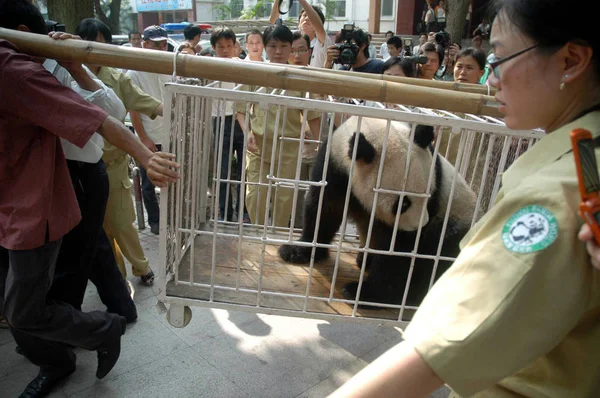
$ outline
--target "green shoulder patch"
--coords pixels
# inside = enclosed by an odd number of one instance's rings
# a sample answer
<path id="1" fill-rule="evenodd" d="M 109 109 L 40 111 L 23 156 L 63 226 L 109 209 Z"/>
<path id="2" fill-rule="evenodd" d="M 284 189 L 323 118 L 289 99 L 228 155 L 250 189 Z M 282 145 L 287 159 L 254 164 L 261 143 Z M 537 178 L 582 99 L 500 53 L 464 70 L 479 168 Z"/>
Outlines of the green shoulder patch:
<path id="1" fill-rule="evenodd" d="M 502 239 L 505 247 L 509 250 L 518 253 L 531 253 L 545 249 L 551 245 L 555 240 L 558 234 L 558 223 L 553 213 L 541 206 L 535 205 L 531 205 L 523 208 L 513 214 L 503 227 L 502 234 Z"/>

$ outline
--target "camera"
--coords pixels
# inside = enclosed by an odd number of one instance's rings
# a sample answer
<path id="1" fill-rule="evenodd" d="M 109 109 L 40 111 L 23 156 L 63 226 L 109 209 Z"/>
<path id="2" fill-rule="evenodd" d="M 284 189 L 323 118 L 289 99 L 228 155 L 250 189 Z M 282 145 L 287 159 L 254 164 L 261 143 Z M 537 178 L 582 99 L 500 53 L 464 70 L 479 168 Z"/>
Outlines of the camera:
<path id="1" fill-rule="evenodd" d="M 66 32 L 66 27 L 65 25 L 55 21 L 51 20 L 46 20 L 46 25 L 48 32 L 57 31 L 62 32 Z"/>
<path id="2" fill-rule="evenodd" d="M 356 63 L 358 54 L 359 52 L 359 48 L 356 44 L 352 43 L 354 28 L 355 30 L 355 25 L 352 23 L 348 23 L 343 25 L 341 32 L 341 39 L 345 42 L 337 45 L 337 48 L 340 53 L 339 57 L 333 63 L 347 65 L 352 65 Z"/>
<path id="3" fill-rule="evenodd" d="M 434 38 L 435 43 L 445 48 L 449 47 L 451 43 L 451 39 L 449 33 L 442 29 L 439 32 L 435 33 Z"/>
<path id="4" fill-rule="evenodd" d="M 411 38 L 403 38 L 404 56 L 412 56 L 413 42 Z"/>

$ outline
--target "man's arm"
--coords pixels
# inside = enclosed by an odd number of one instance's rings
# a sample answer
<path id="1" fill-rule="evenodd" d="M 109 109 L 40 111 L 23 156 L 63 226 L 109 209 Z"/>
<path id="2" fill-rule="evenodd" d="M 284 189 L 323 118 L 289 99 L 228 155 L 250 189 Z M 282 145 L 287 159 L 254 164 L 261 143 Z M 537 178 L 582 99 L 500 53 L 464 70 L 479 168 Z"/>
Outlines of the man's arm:
<path id="1" fill-rule="evenodd" d="M 389 350 L 357 374 L 353 378 L 332 394 L 329 398 L 362 398 L 379 397 L 377 398 L 396 397 L 411 398 L 426 397 L 444 384 L 410 344 L 406 342 L 402 342 Z"/>
<path id="2" fill-rule="evenodd" d="M 280 15 L 279 12 L 279 0 L 274 0 L 269 20 L 271 24 L 275 24 Z"/>
<path id="3" fill-rule="evenodd" d="M 321 45 L 325 45 L 326 36 L 326 32 L 323 23 L 314 8 L 309 4 L 307 0 L 297 0 L 302 7 L 312 25 L 315 30 L 315 34 Z"/>
<path id="4" fill-rule="evenodd" d="M 163 103 L 162 103 L 158 105 L 154 112 L 157 116 L 163 116 Z"/>
<path id="5" fill-rule="evenodd" d="M 154 153 L 157 150 L 155 144 L 148 136 L 145 131 L 141 117 L 140 113 L 134 111 L 130 111 L 130 118 L 133 126 L 141 141 L 144 145 L 147 148 Z"/>
<path id="6" fill-rule="evenodd" d="M 159 152 L 154 154 L 146 147 L 118 120 L 110 116 L 105 119 L 98 131 L 108 142 L 129 154 L 146 170 L 149 178 L 153 184 L 159 187 L 164 187 L 169 183 L 175 182 L 179 177 L 179 173 L 171 169 L 178 169 L 179 165 L 172 160 L 176 157 L 171 154 Z"/>

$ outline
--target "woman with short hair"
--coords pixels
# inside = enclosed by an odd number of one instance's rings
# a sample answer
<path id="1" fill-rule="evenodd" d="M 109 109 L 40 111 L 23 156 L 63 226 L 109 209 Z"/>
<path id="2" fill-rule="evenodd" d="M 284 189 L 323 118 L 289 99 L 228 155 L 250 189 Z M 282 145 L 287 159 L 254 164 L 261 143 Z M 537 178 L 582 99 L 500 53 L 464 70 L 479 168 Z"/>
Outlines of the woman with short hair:
<path id="1" fill-rule="evenodd" d="M 500 397 L 597 397 L 600 390 L 600 272 L 593 267 L 585 246 L 576 236 L 584 221 L 578 216 L 580 196 L 569 133 L 576 128 L 588 129 L 598 142 L 600 135 L 600 37 L 591 25 L 581 23 L 578 9 L 568 0 L 544 0 L 544 7 L 530 0 L 496 0 L 497 12 L 491 33 L 491 44 L 497 59 L 491 65 L 490 85 L 497 89 L 495 96 L 507 127 L 517 130 L 542 129 L 548 134 L 521 156 L 502 176 L 502 185 L 493 207 L 460 242 L 462 251 L 452 266 L 434 285 L 403 334 L 404 341 L 373 362 L 335 393 L 332 397 L 425 397 L 446 383 L 454 390 L 451 396 Z"/>

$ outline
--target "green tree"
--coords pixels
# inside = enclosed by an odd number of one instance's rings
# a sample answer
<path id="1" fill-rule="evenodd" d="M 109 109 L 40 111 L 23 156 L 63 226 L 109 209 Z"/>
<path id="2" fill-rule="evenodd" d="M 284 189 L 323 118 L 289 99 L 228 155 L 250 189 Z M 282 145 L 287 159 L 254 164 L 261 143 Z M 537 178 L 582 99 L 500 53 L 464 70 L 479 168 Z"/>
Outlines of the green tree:
<path id="1" fill-rule="evenodd" d="M 231 5 L 221 4 L 217 4 L 212 7 L 213 10 L 217 12 L 217 16 L 216 19 L 219 20 L 224 20 L 231 19 L 232 17 L 232 10 Z"/>
<path id="2" fill-rule="evenodd" d="M 231 19 L 235 19 L 240 18 L 243 8 L 243 0 L 231 0 L 229 4 L 231 11 Z"/>
<path id="3" fill-rule="evenodd" d="M 464 26 L 469 5 L 470 0 L 446 0 L 446 30 L 450 35 L 452 42 L 460 43 L 464 35 Z"/>
<path id="4" fill-rule="evenodd" d="M 99 20 L 107 24 L 113 33 L 113 34 L 117 34 L 121 32 L 121 18 L 120 20 L 122 0 L 94 0 L 94 4 L 95 12 Z"/>
<path id="5" fill-rule="evenodd" d="M 270 0 L 258 0 L 254 6 L 244 8 L 239 18 L 239 19 L 246 20 L 258 19 L 260 18 L 269 17 L 266 14 L 267 10 L 271 10 L 266 6 L 274 2 Z"/>
<path id="6" fill-rule="evenodd" d="M 38 0 L 38 2 L 46 5 L 48 9 L 48 14 L 49 18 L 58 22 L 65 24 L 67 31 L 73 33 L 81 20 L 88 18 L 98 18 L 109 26 L 114 35 L 121 32 L 121 15 L 122 7 L 130 10 L 129 0 Z M 124 12 L 123 15 L 130 15 Z"/>
<path id="7" fill-rule="evenodd" d="M 49 19 L 65 24 L 67 32 L 74 33 L 77 26 L 82 19 L 94 17 L 94 9 L 93 0 L 46 0 L 46 4 L 47 6 Z"/>

